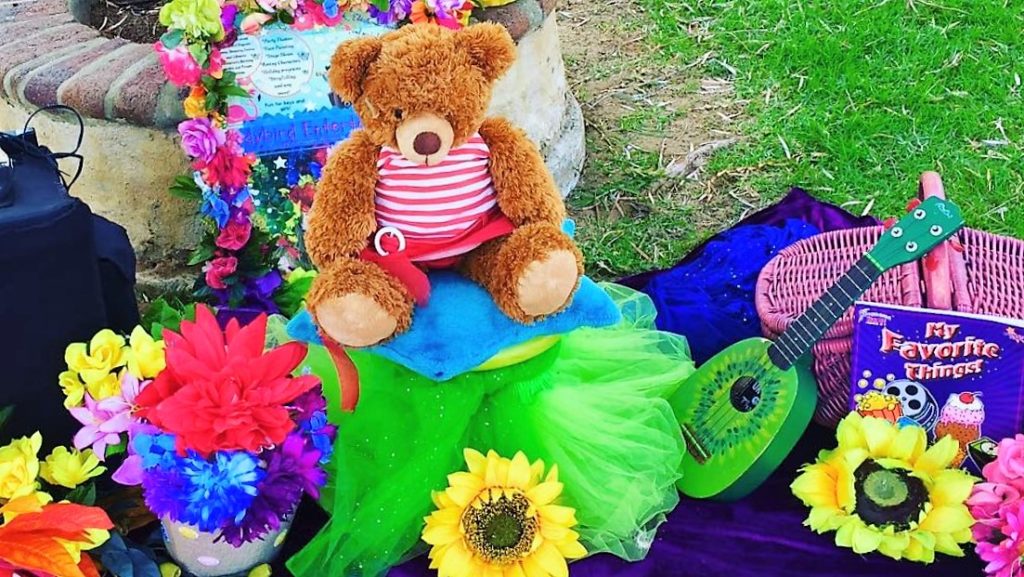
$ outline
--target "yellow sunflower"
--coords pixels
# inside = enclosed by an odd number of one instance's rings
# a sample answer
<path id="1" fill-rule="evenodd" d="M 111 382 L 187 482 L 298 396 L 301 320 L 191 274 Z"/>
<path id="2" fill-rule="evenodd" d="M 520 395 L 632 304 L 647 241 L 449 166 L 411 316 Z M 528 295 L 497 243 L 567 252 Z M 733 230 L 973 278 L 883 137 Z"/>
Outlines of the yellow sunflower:
<path id="1" fill-rule="evenodd" d="M 790 488 L 811 510 L 805 524 L 818 533 L 836 531 L 836 545 L 851 548 L 859 555 L 875 551 L 892 558 L 928 563 L 934 561 L 936 552 L 959 557 L 964 554 L 960 545 L 970 541 L 973 520 L 965 504 L 975 480 L 962 470 L 949 468 L 958 451 L 958 442 L 951 437 L 944 437 L 929 448 L 925 431 L 917 426 L 900 427 L 885 420 L 852 413 L 840 423 L 837 433 L 838 448 L 820 453 L 816 463 L 806 466 Z"/>
<path id="2" fill-rule="evenodd" d="M 569 574 L 566 559 L 578 559 L 586 555 L 586 550 L 578 541 L 579 535 L 570 528 L 576 524 L 575 509 L 554 504 L 564 486 L 557 480 L 557 467 L 553 465 L 546 477 L 544 463 L 539 460 L 531 464 L 523 453 L 519 452 L 510 460 L 490 451 L 487 456 L 468 448 L 464 454 L 469 471 L 449 475 L 449 488 L 433 495 L 437 510 L 427 518 L 422 540 L 433 546 L 430 552 L 431 568 L 438 570 L 440 577 L 565 577 Z"/>

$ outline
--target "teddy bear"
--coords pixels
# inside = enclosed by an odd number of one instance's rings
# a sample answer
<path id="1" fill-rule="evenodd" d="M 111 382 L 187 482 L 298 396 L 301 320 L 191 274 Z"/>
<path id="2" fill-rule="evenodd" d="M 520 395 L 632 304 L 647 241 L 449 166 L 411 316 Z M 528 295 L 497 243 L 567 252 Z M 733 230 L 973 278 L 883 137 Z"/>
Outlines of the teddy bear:
<path id="1" fill-rule="evenodd" d="M 360 348 L 382 343 L 410 328 L 415 305 L 428 305 L 430 288 L 426 270 L 452 268 L 488 291 L 498 308 L 512 319 L 527 324 L 558 312 L 569 304 L 583 274 L 583 258 L 577 246 L 562 228 L 567 213 L 563 201 L 539 151 L 524 133 L 507 120 L 486 115 L 493 87 L 515 60 L 516 46 L 504 26 L 483 22 L 456 31 L 433 25 L 409 25 L 380 36 L 349 40 L 337 46 L 327 75 L 332 91 L 355 108 L 362 125 L 332 152 L 322 173 L 304 239 L 310 259 L 319 271 L 306 300 L 319 331 L 343 347 Z"/>

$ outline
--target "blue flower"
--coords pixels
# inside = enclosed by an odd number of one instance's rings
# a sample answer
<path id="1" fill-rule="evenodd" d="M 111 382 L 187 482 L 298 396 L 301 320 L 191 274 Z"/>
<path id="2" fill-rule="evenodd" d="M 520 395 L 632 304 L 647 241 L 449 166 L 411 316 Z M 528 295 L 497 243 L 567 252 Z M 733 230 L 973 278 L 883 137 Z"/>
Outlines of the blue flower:
<path id="1" fill-rule="evenodd" d="M 160 433 L 152 434 L 137 434 L 132 437 L 132 449 L 142 460 L 142 466 L 145 471 L 156 468 L 167 469 L 176 468 L 179 464 L 179 458 L 175 451 L 175 436 Z"/>
<path id="2" fill-rule="evenodd" d="M 320 452 L 319 464 L 325 464 L 329 462 L 333 452 L 333 446 L 336 428 L 329 423 L 327 416 L 323 411 L 317 411 L 307 420 L 300 424 L 300 430 L 307 435 L 314 448 Z"/>
<path id="3" fill-rule="evenodd" d="M 334 18 L 338 16 L 339 10 L 339 6 L 337 0 L 324 0 L 322 4 L 323 5 L 324 15 L 330 18 Z"/>
<path id="4" fill-rule="evenodd" d="M 177 520 L 208 532 L 216 531 L 243 518 L 257 493 L 257 487 L 266 474 L 256 457 L 247 452 L 217 452 L 210 461 L 193 452 L 181 461 L 181 475 L 183 482 L 177 487 L 168 487 L 181 493 L 175 497 L 187 504 Z"/>
<path id="5" fill-rule="evenodd" d="M 309 166 L 311 176 L 318 181 L 321 177 L 322 166 L 318 162 L 312 161 Z"/>
<path id="6" fill-rule="evenodd" d="M 250 191 L 247 187 L 243 187 L 236 192 L 232 200 L 232 205 L 236 207 L 242 206 L 246 200 L 250 198 Z"/>
<path id="7" fill-rule="evenodd" d="M 220 196 L 208 189 L 203 191 L 203 202 L 199 211 L 204 215 L 214 220 L 217 224 L 219 228 L 223 228 L 226 224 L 230 215 L 230 207 Z"/>

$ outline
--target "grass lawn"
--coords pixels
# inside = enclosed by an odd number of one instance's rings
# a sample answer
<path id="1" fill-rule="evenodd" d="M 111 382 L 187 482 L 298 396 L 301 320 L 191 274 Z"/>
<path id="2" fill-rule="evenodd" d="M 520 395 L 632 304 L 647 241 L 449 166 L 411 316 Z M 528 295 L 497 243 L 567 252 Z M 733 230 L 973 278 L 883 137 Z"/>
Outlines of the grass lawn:
<path id="1" fill-rule="evenodd" d="M 921 170 L 938 170 L 943 176 L 948 196 L 963 207 L 969 226 L 1024 238 L 1024 8 L 1010 0 L 902 0 L 815 2 L 796 0 L 638 0 L 651 24 L 650 38 L 664 62 L 698 62 L 699 76 L 730 79 L 736 89 L 732 97 L 746 104 L 737 131 L 745 140 L 713 157 L 703 177 L 715 176 L 711 194 L 721 200 L 729 195 L 761 205 L 780 197 L 794 184 L 858 213 L 867 210 L 878 216 L 900 215 Z M 608 225 L 601 235 L 625 226 L 630 236 L 652 240 L 663 254 L 651 259 L 626 254 L 628 245 L 590 241 L 597 258 L 619 263 L 618 272 L 662 265 L 711 232 L 690 226 L 704 208 L 698 202 L 674 213 L 639 214 L 626 223 Z M 577 203 L 635 189 L 640 197 L 658 180 L 659 156 L 651 150 L 628 157 L 598 158 L 596 168 L 611 176 L 598 184 L 585 184 Z M 650 108 L 634 115 L 644 125 L 665 125 L 665 112 Z M 687 229 L 672 234 L 671 227 Z"/>

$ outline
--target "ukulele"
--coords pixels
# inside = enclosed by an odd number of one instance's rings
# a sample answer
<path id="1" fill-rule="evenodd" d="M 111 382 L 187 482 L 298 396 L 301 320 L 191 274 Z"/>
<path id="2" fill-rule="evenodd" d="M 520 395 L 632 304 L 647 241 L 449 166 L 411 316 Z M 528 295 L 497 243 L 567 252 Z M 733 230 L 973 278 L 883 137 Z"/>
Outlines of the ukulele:
<path id="1" fill-rule="evenodd" d="M 929 197 L 884 233 L 876 245 L 784 331 L 776 341 L 760 338 L 746 339 L 727 348 L 703 364 L 669 399 L 687 445 L 682 464 L 682 477 L 677 484 L 680 491 L 691 498 L 741 499 L 762 484 L 790 452 L 809 424 L 816 405 L 817 387 L 806 358 L 814 345 L 844 313 L 886 270 L 917 260 L 955 233 L 964 225 L 959 208 L 948 200 Z"/>

